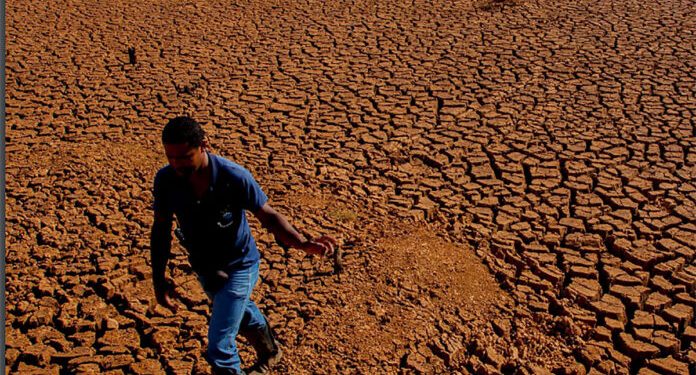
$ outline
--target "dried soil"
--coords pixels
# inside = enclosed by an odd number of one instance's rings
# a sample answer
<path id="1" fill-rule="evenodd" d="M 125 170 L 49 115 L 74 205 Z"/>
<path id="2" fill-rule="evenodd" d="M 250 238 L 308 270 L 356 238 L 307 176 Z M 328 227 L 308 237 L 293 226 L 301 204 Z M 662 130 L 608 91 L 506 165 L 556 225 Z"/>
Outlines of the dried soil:
<path id="1" fill-rule="evenodd" d="M 692 1 L 620 2 L 556 1 L 216 2 L 181 2 L 10 2 L 7 6 L 7 188 L 7 370 L 11 373 L 205 373 L 210 370 L 202 358 L 209 306 L 179 246 L 169 269 L 177 283 L 182 308 L 176 315 L 152 304 L 148 246 L 154 172 L 165 163 L 158 132 L 169 117 L 188 113 L 204 123 L 214 151 L 250 168 L 279 210 L 304 231 L 337 234 L 346 252 L 346 271 L 340 277 L 328 274 L 331 264 L 293 250 L 284 251 L 251 220 L 264 257 L 256 298 L 275 326 L 287 354 L 277 373 L 652 373 L 683 374 L 696 372 L 695 296 L 696 196 L 694 22 Z M 254 357 L 245 345 L 241 354 L 247 364 Z"/>

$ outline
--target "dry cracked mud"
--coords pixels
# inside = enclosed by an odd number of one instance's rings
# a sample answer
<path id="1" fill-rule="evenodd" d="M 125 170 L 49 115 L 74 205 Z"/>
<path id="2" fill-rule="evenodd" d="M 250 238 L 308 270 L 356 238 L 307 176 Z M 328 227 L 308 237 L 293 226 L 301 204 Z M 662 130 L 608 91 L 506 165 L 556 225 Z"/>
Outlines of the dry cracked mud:
<path id="1" fill-rule="evenodd" d="M 263 255 L 260 283 L 254 297 L 276 327 L 286 355 L 276 374 L 419 373 L 695 374 L 696 355 L 696 219 L 696 36 L 694 1 L 608 1 L 484 0 L 462 1 L 166 1 L 31 1 L 7 2 L 6 194 L 7 274 L 6 368 L 9 373 L 197 374 L 210 372 L 203 358 L 209 306 L 179 246 L 169 268 L 177 283 L 181 309 L 175 314 L 153 304 L 148 245 L 154 171 L 166 163 L 159 142 L 160 128 L 172 116 L 188 113 L 203 122 L 216 152 L 250 168 L 279 210 L 304 231 L 336 234 L 345 250 L 345 272 L 336 277 L 326 261 L 281 248 L 251 220 Z M 241 357 L 248 364 L 254 355 L 242 345 Z"/>

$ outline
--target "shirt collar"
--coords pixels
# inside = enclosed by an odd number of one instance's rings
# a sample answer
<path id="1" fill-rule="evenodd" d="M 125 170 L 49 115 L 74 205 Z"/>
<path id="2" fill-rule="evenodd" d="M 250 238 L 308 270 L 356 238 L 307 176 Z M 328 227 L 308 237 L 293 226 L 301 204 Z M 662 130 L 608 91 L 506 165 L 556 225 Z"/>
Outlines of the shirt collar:
<path id="1" fill-rule="evenodd" d="M 219 166 L 219 162 L 215 156 L 210 153 L 206 151 L 208 157 L 208 161 L 210 165 L 211 169 L 211 184 L 210 189 L 212 190 L 214 187 L 217 180 Z"/>

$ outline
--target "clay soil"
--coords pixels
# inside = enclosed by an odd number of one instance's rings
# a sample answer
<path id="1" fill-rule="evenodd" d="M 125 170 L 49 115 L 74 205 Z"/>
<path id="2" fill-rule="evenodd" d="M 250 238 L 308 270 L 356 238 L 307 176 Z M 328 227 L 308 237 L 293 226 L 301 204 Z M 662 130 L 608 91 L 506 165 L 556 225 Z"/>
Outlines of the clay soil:
<path id="1" fill-rule="evenodd" d="M 149 251 L 153 176 L 166 163 L 159 139 L 162 126 L 175 115 L 189 114 L 204 124 L 213 151 L 249 168 L 271 199 L 271 203 L 302 231 L 337 236 L 345 253 L 345 272 L 333 276 L 331 262 L 280 248 L 254 218 L 250 220 L 263 257 L 255 299 L 275 327 L 286 354 L 275 374 L 537 374 L 693 374 L 696 370 L 696 264 L 696 78 L 694 1 L 292 1 L 176 1 L 99 2 L 77 1 L 9 1 L 7 5 L 6 243 L 7 272 L 6 369 L 9 374 L 206 374 L 211 370 L 203 358 L 209 306 L 181 247 L 175 244 L 168 271 L 177 286 L 179 310 L 174 312 L 153 304 Z M 249 365 L 255 356 L 242 340 L 241 357 Z"/>

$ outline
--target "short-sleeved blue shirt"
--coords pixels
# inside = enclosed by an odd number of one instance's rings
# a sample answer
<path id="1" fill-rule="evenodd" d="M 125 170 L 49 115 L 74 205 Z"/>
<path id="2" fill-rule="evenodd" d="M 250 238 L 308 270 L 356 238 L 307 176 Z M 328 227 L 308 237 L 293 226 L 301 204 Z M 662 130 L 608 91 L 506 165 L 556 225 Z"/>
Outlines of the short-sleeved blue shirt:
<path id="1" fill-rule="evenodd" d="M 185 179 L 176 175 L 174 169 L 168 165 L 159 170 L 155 177 L 154 188 L 154 210 L 166 216 L 175 215 L 185 239 L 184 247 L 188 250 L 192 267 L 199 273 L 219 269 L 225 270 L 250 266 L 260 259 L 260 255 L 246 219 L 245 210 L 255 212 L 267 202 L 267 197 L 249 171 L 237 164 L 222 157 L 208 153 L 209 162 L 211 167 L 211 183 L 209 189 L 200 200 L 196 199 L 193 189 Z"/>

